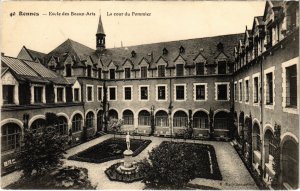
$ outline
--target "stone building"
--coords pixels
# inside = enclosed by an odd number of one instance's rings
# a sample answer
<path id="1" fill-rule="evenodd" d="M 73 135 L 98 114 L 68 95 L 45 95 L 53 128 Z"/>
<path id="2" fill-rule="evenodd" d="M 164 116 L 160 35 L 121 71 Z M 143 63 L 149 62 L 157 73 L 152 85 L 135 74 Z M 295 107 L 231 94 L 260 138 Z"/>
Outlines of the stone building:
<path id="1" fill-rule="evenodd" d="M 298 149 L 299 99 L 297 93 L 299 71 L 299 39 L 298 2 L 276 2 L 266 1 L 264 16 L 254 17 L 252 30 L 246 29 L 244 33 L 210 37 L 116 48 L 106 48 L 104 27 L 100 16 L 96 36 L 96 50 L 69 39 L 47 54 L 42 53 L 23 47 L 16 58 L 2 55 L 1 61 L 2 69 L 2 91 L 3 99 L 1 110 L 2 168 L 4 172 L 14 168 L 15 154 L 19 147 L 23 132 L 24 123 L 28 123 L 29 128 L 37 128 L 44 125 L 46 112 L 56 113 L 61 121 L 56 125 L 61 133 L 71 138 L 73 144 L 79 143 L 85 131 L 89 138 L 106 129 L 109 118 L 118 118 L 124 121 L 123 130 L 129 130 L 140 134 L 149 135 L 151 131 L 151 125 L 155 126 L 154 136 L 180 136 L 188 126 L 193 127 L 193 138 L 207 138 L 213 132 L 216 138 L 226 139 L 235 131 L 239 138 L 246 136 L 251 127 L 252 143 L 253 167 L 257 169 L 260 165 L 264 171 L 265 182 L 269 184 L 274 174 L 272 163 L 272 141 L 275 123 L 281 125 L 281 162 L 282 174 L 279 181 L 287 188 L 296 188 L 298 184 Z M 230 124 L 233 115 L 235 125 Z M 210 129 L 210 122 L 214 125 Z"/>

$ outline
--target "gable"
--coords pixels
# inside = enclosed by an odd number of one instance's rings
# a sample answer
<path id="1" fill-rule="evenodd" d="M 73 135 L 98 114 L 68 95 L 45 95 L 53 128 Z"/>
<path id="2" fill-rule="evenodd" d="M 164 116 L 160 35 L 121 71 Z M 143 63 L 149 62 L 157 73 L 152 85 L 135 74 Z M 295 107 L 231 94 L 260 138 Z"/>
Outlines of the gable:
<path id="1" fill-rule="evenodd" d="M 200 52 L 194 60 L 195 63 L 203 63 L 201 62 L 205 63 L 206 61 L 206 60 L 202 54 Z"/>
<path id="2" fill-rule="evenodd" d="M 123 65 L 125 69 L 126 68 L 132 68 L 132 62 L 128 59 L 127 58 Z"/>
<path id="3" fill-rule="evenodd" d="M 78 80 L 76 80 L 73 85 L 73 88 L 81 88 L 80 83 L 79 84 Z"/>
<path id="4" fill-rule="evenodd" d="M 64 65 L 70 64 L 73 65 L 73 60 L 71 56 L 72 55 L 68 55 L 68 56 L 64 62 Z"/>
<path id="5" fill-rule="evenodd" d="M 88 57 L 86 62 L 86 66 L 87 65 L 93 66 L 93 63 L 90 57 Z"/>
<path id="6" fill-rule="evenodd" d="M 167 65 L 167 63 L 161 56 L 157 62 L 157 65 Z"/>
<path id="7" fill-rule="evenodd" d="M 149 65 L 145 59 L 143 58 L 141 62 L 140 63 L 141 68 L 143 66 L 149 66 Z"/>
<path id="8" fill-rule="evenodd" d="M 27 60 L 33 61 L 32 57 L 31 56 L 28 51 L 27 51 L 25 46 L 24 45 L 17 56 L 17 58 Z"/>
<path id="9" fill-rule="evenodd" d="M 216 58 L 216 60 L 221 61 L 229 59 L 228 58 L 222 51 Z"/>
<path id="10" fill-rule="evenodd" d="M 57 65 L 56 61 L 53 56 L 52 58 L 51 56 L 51 58 L 48 63 L 47 65 L 50 67 L 51 66 L 56 67 Z"/>
<path id="11" fill-rule="evenodd" d="M 9 70 L 7 70 L 1 78 L 2 84 L 5 85 L 14 85 L 18 84 L 18 82 Z"/>
<path id="12" fill-rule="evenodd" d="M 174 64 L 185 64 L 186 62 L 182 57 L 180 54 L 174 61 Z"/>
<path id="13" fill-rule="evenodd" d="M 112 60 L 108 65 L 107 68 L 110 69 L 116 69 L 116 67 L 114 63 L 113 62 Z"/>

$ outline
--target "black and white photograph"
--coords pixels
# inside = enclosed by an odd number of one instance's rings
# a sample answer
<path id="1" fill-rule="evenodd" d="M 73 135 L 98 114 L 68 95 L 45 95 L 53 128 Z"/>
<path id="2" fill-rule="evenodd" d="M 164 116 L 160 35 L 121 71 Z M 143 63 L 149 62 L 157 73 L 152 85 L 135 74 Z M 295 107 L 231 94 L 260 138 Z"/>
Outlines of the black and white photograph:
<path id="1" fill-rule="evenodd" d="M 0 97 L 1 111 L 1 189 L 20 190 L 297 190 L 299 186 L 299 72 L 299 1 L 210 1 L 4 1 L 0 2 L 0 27 L 1 75 Z"/>

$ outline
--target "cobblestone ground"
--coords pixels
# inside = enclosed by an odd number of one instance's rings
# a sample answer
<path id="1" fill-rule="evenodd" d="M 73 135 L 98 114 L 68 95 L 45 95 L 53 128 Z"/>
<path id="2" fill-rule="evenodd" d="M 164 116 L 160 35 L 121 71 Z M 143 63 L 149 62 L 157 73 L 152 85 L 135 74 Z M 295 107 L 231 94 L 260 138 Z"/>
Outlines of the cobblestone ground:
<path id="1" fill-rule="evenodd" d="M 232 146 L 227 142 L 199 141 L 189 141 L 191 140 L 185 142 L 191 142 L 207 144 L 213 145 L 216 151 L 217 158 L 219 166 L 223 179 L 222 181 L 201 178 L 197 178 L 191 181 L 192 184 L 204 185 L 226 190 L 233 189 L 240 189 L 244 190 L 249 189 L 258 189 L 254 181 L 236 152 Z M 145 185 L 141 182 L 129 183 L 125 183 L 110 181 L 107 177 L 104 172 L 108 167 L 115 163 L 123 159 L 119 159 L 110 161 L 104 163 L 98 164 L 69 160 L 65 159 L 65 165 L 73 165 L 79 167 L 88 168 L 89 177 L 93 185 L 95 185 L 97 189 L 120 189 L 124 190 L 129 189 L 144 189 Z M 106 135 L 78 146 L 70 149 L 67 151 L 66 158 L 90 147 L 103 141 L 113 137 L 113 135 Z M 159 145 L 163 141 L 171 139 L 153 137 L 142 137 L 142 139 L 151 139 L 152 141 L 150 145 L 137 156 L 133 158 L 138 161 L 148 156 L 148 152 Z M 2 177 L 2 188 L 18 179 L 20 175 L 19 170 L 6 176 Z M 180 142 L 185 140 L 175 140 L 176 142 Z"/>

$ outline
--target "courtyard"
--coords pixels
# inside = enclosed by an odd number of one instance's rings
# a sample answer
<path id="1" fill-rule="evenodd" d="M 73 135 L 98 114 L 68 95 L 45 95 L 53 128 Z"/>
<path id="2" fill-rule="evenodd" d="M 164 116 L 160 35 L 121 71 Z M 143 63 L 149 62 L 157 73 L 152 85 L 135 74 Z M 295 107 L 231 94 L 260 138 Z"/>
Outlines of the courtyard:
<path id="1" fill-rule="evenodd" d="M 236 152 L 232 145 L 228 142 L 203 141 L 197 140 L 193 140 L 173 139 L 173 142 L 200 143 L 210 145 L 214 148 L 219 169 L 222 176 L 222 180 L 218 180 L 202 178 L 196 178 L 189 183 L 193 185 L 212 187 L 218 189 L 258 189 L 254 181 Z M 73 166 L 85 168 L 88 170 L 88 175 L 91 182 L 97 189 L 145 189 L 145 184 L 140 181 L 131 183 L 124 183 L 109 180 L 105 173 L 105 170 L 114 164 L 123 160 L 122 158 L 100 163 L 95 163 L 72 160 L 67 159 L 70 157 L 94 147 L 114 137 L 108 134 L 77 146 L 66 151 L 64 162 L 64 166 Z M 167 138 L 155 137 L 142 137 L 143 140 L 151 140 L 151 143 L 141 152 L 132 158 L 137 162 L 148 157 L 148 153 L 154 148 L 158 146 L 162 143 L 171 140 Z M 2 177 L 2 188 L 18 180 L 21 174 L 20 170 Z M 117 139 L 125 137 L 123 136 L 117 135 Z"/>

